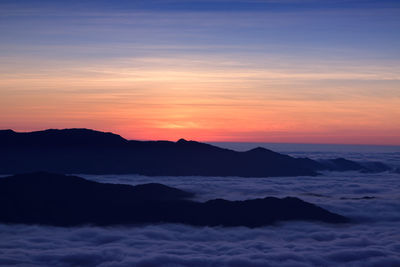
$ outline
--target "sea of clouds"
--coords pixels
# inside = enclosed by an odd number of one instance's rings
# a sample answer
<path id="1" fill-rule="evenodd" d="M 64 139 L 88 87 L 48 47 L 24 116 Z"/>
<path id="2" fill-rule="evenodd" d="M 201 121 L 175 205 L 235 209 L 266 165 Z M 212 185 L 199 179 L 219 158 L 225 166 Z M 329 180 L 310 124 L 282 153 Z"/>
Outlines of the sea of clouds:
<path id="1" fill-rule="evenodd" d="M 364 174 L 356 172 L 328 172 L 316 177 L 243 178 L 199 177 L 150 177 L 134 175 L 80 175 L 86 178 L 107 183 L 141 184 L 151 182 L 161 183 L 196 193 L 199 201 L 217 198 L 236 200 L 270 196 L 284 197 L 295 196 L 351 218 L 354 223 L 343 225 L 334 225 L 319 223 L 297 222 L 289 222 L 253 229 L 242 227 L 223 228 L 219 227 L 197 227 L 175 224 L 166 224 L 124 227 L 95 227 L 87 226 L 68 228 L 41 226 L 11 225 L 0 225 L 0 265 L 43 266 L 196 266 L 356 266 L 400 266 L 400 174 L 391 172 L 375 174 Z"/>

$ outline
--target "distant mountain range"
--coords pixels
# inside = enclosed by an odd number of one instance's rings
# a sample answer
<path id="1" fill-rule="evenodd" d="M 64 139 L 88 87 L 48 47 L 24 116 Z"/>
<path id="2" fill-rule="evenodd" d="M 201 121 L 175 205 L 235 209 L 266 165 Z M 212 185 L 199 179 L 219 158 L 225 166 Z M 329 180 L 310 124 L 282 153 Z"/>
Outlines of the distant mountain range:
<path id="1" fill-rule="evenodd" d="M 376 172 L 389 170 L 389 167 L 379 162 L 361 163 L 340 158 L 336 159 L 314 160 L 307 158 L 296 158 L 259 147 L 245 152 L 239 152 L 210 145 L 203 143 L 181 139 L 177 142 L 163 141 L 135 141 L 127 140 L 116 134 L 84 129 L 65 129 L 61 130 L 49 129 L 49 130 L 21 133 L 10 130 L 0 130 L 0 173 L 6 174 L 39 171 L 45 171 L 61 173 L 110 174 L 138 174 L 150 176 L 219 176 L 264 177 L 289 176 L 317 175 L 319 171 L 327 170 L 334 171 L 344 171 L 353 170 L 365 172 Z"/>
<path id="2" fill-rule="evenodd" d="M 147 184 L 134 186 L 117 184 L 107 184 L 91 181 L 75 176 L 70 176 L 41 172 L 37 172 L 0 178 L 0 223 L 39 224 L 61 226 L 73 226 L 86 224 L 95 225 L 122 225 L 160 223 L 180 223 L 201 226 L 238 226 L 257 227 L 272 224 L 279 221 L 301 220 L 331 223 L 344 223 L 349 222 L 348 218 L 328 211 L 315 205 L 303 201 L 297 198 L 287 197 L 282 199 L 271 197 L 241 201 L 231 201 L 220 199 L 211 200 L 206 202 L 199 202 L 188 200 L 194 194 L 160 184 Z"/>

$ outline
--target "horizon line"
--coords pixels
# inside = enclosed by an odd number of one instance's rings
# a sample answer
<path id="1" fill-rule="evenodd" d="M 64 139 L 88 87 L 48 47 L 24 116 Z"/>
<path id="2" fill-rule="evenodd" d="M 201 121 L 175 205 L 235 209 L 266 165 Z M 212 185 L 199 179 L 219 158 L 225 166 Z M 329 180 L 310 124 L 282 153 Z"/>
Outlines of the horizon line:
<path id="1" fill-rule="evenodd" d="M 71 130 L 75 129 L 88 130 L 106 133 L 111 133 L 119 136 L 129 141 L 144 141 L 142 142 L 160 141 L 177 142 L 181 139 L 188 141 L 192 141 L 205 143 L 209 144 L 216 143 L 234 143 L 239 144 L 237 143 L 248 144 L 277 144 L 300 145 L 331 145 L 354 146 L 373 146 L 396 147 L 400 147 L 400 143 L 398 144 L 387 144 L 365 143 L 326 143 L 318 142 L 314 143 L 298 142 L 282 142 L 260 141 L 222 141 L 208 140 L 194 139 L 181 137 L 176 140 L 158 139 L 131 139 L 124 136 L 116 132 L 100 130 L 91 128 L 73 127 L 71 128 L 48 128 L 40 130 L 15 130 L 10 128 L 4 129 L 6 128 L 0 129 L 0 131 L 5 131 L 10 130 L 17 133 L 28 133 L 44 131 L 49 130 Z"/>

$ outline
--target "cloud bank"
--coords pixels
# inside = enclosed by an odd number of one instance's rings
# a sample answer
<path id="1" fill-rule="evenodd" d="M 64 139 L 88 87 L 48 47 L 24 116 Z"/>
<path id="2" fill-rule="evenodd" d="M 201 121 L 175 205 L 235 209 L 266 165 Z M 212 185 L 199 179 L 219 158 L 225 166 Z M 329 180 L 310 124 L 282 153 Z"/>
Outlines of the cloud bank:
<path id="1" fill-rule="evenodd" d="M 369 225 L 361 225 L 337 228 L 331 226 L 298 222 L 256 229 L 240 228 L 197 228 L 180 225 L 157 225 L 127 228 L 100 228 L 96 227 L 62 228 L 31 226 L 13 226 L 1 225 L 2 238 L 0 244 L 0 264 L 7 265 L 78 266 L 279 266 L 330 266 L 346 264 L 348 266 L 398 266 L 400 262 L 400 247 L 397 222 Z"/>
<path id="2" fill-rule="evenodd" d="M 91 179 L 106 182 L 137 184 L 151 182 L 159 182 L 198 193 L 198 200 L 204 200 L 219 197 L 230 199 L 245 199 L 264 196 L 296 196 L 338 213 L 351 217 L 356 223 L 345 226 L 336 226 L 325 224 L 294 222 L 253 229 L 242 227 L 225 228 L 217 227 L 194 227 L 176 224 L 167 224 L 125 227 L 94 227 L 88 226 L 69 228 L 17 225 L 0 225 L 0 265 L 33 266 L 179 266 L 365 266 L 400 266 L 400 233 L 399 174 L 392 173 L 380 174 L 363 174 L 349 173 L 332 173 L 319 177 L 296 177 L 259 179 L 196 177 L 148 177 L 131 175 L 107 176 L 85 176 Z"/>

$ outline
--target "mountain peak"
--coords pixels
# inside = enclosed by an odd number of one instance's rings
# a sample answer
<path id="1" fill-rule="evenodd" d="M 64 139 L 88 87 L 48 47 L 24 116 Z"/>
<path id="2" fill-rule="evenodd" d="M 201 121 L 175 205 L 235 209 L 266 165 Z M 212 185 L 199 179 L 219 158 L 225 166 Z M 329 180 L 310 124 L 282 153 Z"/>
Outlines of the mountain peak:
<path id="1" fill-rule="evenodd" d="M 128 141 L 116 134 L 109 132 L 104 132 L 83 128 L 71 128 L 67 129 L 49 129 L 40 131 L 28 132 L 16 132 L 12 130 L 8 130 L 0 131 L 0 144 L 4 145 L 35 146 L 41 146 L 43 147 L 48 146 L 52 147 L 59 146 L 86 146 L 90 145 L 95 146 L 101 146 L 108 145 L 110 146 L 123 144 Z"/>
<path id="2" fill-rule="evenodd" d="M 10 129 L 3 129 L 5 130 L 0 130 L 0 134 L 1 136 L 5 136 L 14 135 L 16 132 Z"/>
<path id="3" fill-rule="evenodd" d="M 254 148 L 248 151 L 249 152 L 263 152 L 270 151 L 268 149 L 261 147 L 258 147 Z"/>

